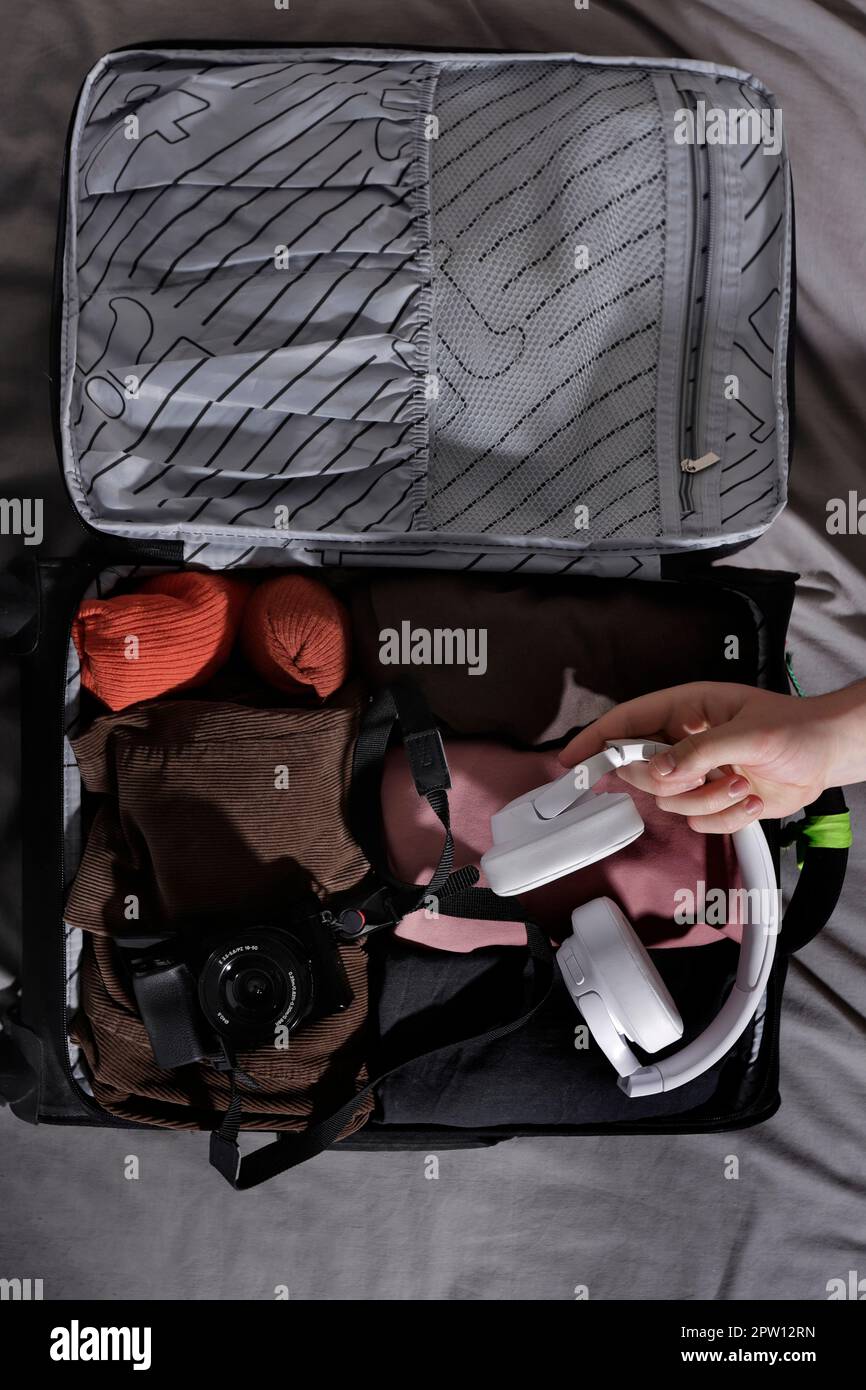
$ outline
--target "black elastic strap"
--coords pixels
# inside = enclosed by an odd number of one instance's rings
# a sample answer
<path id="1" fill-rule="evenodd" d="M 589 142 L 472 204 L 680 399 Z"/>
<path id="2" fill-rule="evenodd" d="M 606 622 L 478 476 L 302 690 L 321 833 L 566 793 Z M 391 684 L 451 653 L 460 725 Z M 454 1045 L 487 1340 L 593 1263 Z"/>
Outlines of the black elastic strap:
<path id="1" fill-rule="evenodd" d="M 849 853 L 847 849 L 807 845 L 798 881 L 784 916 L 778 947 L 788 955 L 798 951 L 814 938 L 828 922 L 834 911 L 843 887 Z M 836 815 L 847 813 L 843 789 L 830 787 L 805 809 L 806 816 Z"/>
<path id="2" fill-rule="evenodd" d="M 374 1078 L 359 1092 L 324 1120 L 300 1135 L 282 1134 L 268 1144 L 242 1157 L 237 1144 L 240 1121 L 240 1099 L 235 1092 L 232 1099 L 232 1129 L 226 1132 L 225 1121 L 220 1131 L 211 1134 L 210 1162 L 236 1190 L 247 1190 L 315 1156 L 332 1145 L 348 1126 L 360 1107 L 382 1083 L 403 1067 L 417 1061 L 438 1057 L 465 1046 L 484 1046 L 505 1037 L 523 1027 L 545 1003 L 551 991 L 554 975 L 553 953 L 548 938 L 535 923 L 525 922 L 532 975 L 529 999 L 525 1010 L 516 1018 L 483 1034 L 457 1039 L 429 1050 L 405 1057 Z M 499 899 L 489 889 L 462 889 L 446 902 L 449 915 L 502 920 L 523 921 L 520 905 Z"/>
<path id="3" fill-rule="evenodd" d="M 454 849 L 447 792 L 451 784 L 441 734 L 420 692 L 410 686 L 393 685 L 377 693 L 363 717 L 355 747 L 352 776 L 348 802 L 348 816 L 351 832 L 372 868 L 378 883 L 385 886 L 371 896 L 371 904 L 392 912 L 395 921 L 420 907 L 428 894 L 438 893 L 448 879 L 453 867 Z M 426 799 L 445 830 L 443 846 L 437 866 L 427 884 L 410 883 L 396 877 L 389 868 L 381 804 L 381 792 L 385 756 L 395 731 L 402 740 L 417 793 Z"/>
<path id="4" fill-rule="evenodd" d="M 233 1049 L 225 1046 L 221 1057 L 211 1059 L 218 1069 L 229 1075 L 230 1085 L 230 1095 L 229 1104 L 218 1130 L 211 1134 L 211 1161 L 213 1162 L 214 1149 L 223 1146 L 236 1149 L 242 1118 L 242 1100 L 240 1086 L 253 1090 L 260 1090 L 259 1083 L 241 1068 L 237 1064 Z"/>

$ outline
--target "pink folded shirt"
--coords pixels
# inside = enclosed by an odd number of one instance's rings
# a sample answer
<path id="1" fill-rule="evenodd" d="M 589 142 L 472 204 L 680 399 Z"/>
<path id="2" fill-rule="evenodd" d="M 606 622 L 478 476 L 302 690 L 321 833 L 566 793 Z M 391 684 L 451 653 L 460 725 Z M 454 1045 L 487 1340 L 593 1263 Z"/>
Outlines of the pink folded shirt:
<path id="1" fill-rule="evenodd" d="M 571 911 L 591 899 L 605 894 L 616 901 L 648 947 L 703 946 L 727 935 L 739 941 L 740 931 L 733 911 L 731 924 L 719 928 L 700 921 L 679 925 L 674 919 L 682 890 L 689 890 L 700 907 L 702 883 L 705 893 L 739 887 L 736 859 L 730 837 L 693 833 L 682 817 L 660 811 L 651 796 L 629 789 L 613 773 L 598 785 L 597 791 L 631 791 L 646 826 L 644 833 L 625 850 L 520 897 L 528 915 L 559 941 L 569 933 Z M 457 740 L 446 745 L 453 787 L 449 795 L 455 848 L 455 867 L 477 863 L 491 843 L 490 822 L 492 814 L 516 797 L 561 775 L 563 769 L 555 753 L 517 750 L 485 741 Z M 382 791 L 385 836 L 393 871 L 403 879 L 422 883 L 430 877 L 441 850 L 443 828 L 426 802 L 416 793 L 403 751 L 395 748 L 387 756 Z M 526 944 L 525 929 L 518 923 L 468 920 L 435 914 L 435 903 L 406 917 L 397 929 L 397 935 L 423 945 L 464 953 L 484 946 Z"/>

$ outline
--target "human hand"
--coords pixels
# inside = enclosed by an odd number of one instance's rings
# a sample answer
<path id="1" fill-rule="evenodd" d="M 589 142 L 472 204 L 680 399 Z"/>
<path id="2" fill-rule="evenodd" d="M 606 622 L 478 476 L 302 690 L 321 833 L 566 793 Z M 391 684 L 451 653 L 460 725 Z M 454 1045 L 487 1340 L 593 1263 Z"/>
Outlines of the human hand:
<path id="1" fill-rule="evenodd" d="M 810 698 L 781 695 L 738 684 L 704 682 L 674 687 L 626 702 L 613 709 L 585 729 L 559 755 L 565 766 L 573 766 L 602 749 L 607 739 L 644 736 L 673 744 L 670 752 L 659 754 L 648 764 L 632 764 L 616 773 L 623 781 L 654 796 L 660 809 L 684 815 L 694 830 L 706 833 L 729 833 L 760 817 L 777 818 L 793 814 L 835 782 L 839 761 L 844 758 L 845 692 Z M 719 768 L 723 776 L 708 781 L 707 773 Z"/>

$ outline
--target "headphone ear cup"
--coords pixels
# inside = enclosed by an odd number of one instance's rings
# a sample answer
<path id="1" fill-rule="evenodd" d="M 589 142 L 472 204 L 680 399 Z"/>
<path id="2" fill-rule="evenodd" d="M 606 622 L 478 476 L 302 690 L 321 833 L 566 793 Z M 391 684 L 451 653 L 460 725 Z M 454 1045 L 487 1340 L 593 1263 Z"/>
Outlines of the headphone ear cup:
<path id="1" fill-rule="evenodd" d="M 532 801 L 533 793 L 510 804 L 491 819 L 494 845 L 481 856 L 481 869 L 493 891 L 502 896 L 511 896 L 532 890 L 594 863 L 625 848 L 644 831 L 644 823 L 632 797 L 626 793 L 608 793 L 585 796 L 570 808 L 547 819 L 540 818 Z"/>
<path id="2" fill-rule="evenodd" d="M 599 995 L 620 1032 L 648 1053 L 655 1053 L 679 1040 L 683 1032 L 683 1022 L 675 1003 L 647 951 L 620 909 L 607 897 L 596 899 L 573 911 L 572 918 L 575 950 L 583 968 L 587 987 Z"/>

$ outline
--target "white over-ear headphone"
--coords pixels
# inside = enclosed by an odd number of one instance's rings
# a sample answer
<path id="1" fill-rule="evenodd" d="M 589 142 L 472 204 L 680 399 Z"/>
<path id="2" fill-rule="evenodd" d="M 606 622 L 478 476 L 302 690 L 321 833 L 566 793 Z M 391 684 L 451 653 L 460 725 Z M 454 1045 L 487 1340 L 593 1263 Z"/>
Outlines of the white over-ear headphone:
<path id="1" fill-rule="evenodd" d="M 683 1021 L 651 958 L 620 909 L 608 898 L 595 899 L 572 913 L 573 933 L 557 951 L 557 961 L 565 982 L 593 1037 L 619 1073 L 619 1086 L 630 1098 L 669 1091 L 690 1082 L 719 1061 L 738 1039 L 756 1011 L 771 971 L 779 927 L 779 904 L 774 866 L 763 829 L 757 821 L 732 834 L 748 905 L 748 921 L 744 922 L 736 980 L 719 1014 L 697 1038 L 667 1058 L 643 1066 L 629 1046 L 630 1041 L 652 1054 L 678 1041 L 683 1033 Z M 669 745 L 646 740 L 619 740 L 560 778 L 512 801 L 490 819 L 493 843 L 480 862 L 492 890 L 505 897 L 523 893 L 593 863 L 629 845 L 645 828 L 633 799 L 626 793 L 592 793 L 592 789 L 606 773 L 632 762 L 647 761 Z"/>

